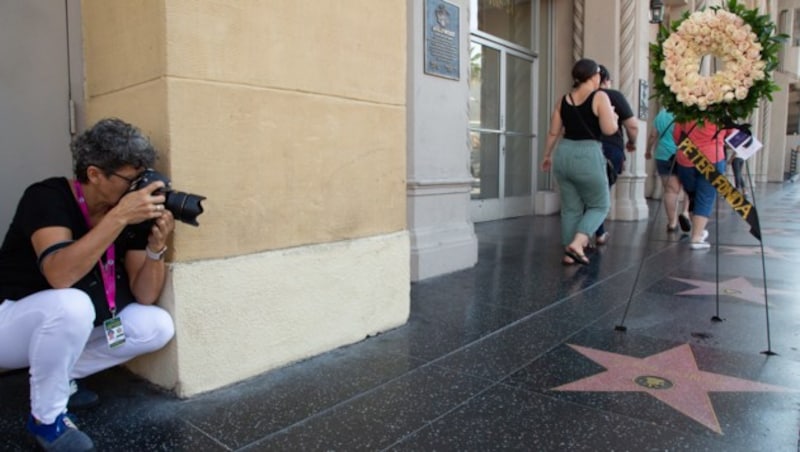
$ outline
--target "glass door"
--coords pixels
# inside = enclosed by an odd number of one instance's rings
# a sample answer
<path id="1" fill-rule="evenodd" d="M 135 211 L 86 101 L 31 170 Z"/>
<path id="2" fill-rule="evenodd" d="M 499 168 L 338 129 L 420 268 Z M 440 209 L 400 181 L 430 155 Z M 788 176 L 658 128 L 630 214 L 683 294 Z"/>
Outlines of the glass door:
<path id="1" fill-rule="evenodd" d="M 470 49 L 471 74 L 470 79 L 470 115 L 471 173 L 473 178 L 471 211 L 473 221 L 484 221 L 533 214 L 533 171 L 535 136 L 533 131 L 534 115 L 534 70 L 535 60 L 533 56 L 483 38 L 473 36 Z"/>

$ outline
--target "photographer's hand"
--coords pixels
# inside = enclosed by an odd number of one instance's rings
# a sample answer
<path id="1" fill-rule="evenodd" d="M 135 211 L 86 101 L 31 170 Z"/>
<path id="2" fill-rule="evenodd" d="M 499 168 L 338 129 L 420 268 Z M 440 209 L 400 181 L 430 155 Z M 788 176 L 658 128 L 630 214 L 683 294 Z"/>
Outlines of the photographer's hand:
<path id="1" fill-rule="evenodd" d="M 129 273 L 131 281 L 131 288 L 138 302 L 144 304 L 150 304 L 156 302 L 164 286 L 166 269 L 164 254 L 167 248 L 167 239 L 174 229 L 175 223 L 172 213 L 168 210 L 162 210 L 158 218 L 154 219 L 147 241 L 146 249 L 142 251 L 129 251 L 126 263 L 126 268 Z"/>
<path id="2" fill-rule="evenodd" d="M 161 253 L 166 247 L 167 240 L 170 234 L 174 231 L 175 223 L 173 215 L 169 210 L 164 210 L 161 214 L 161 216 L 155 220 L 148 238 L 147 248 L 154 253 Z"/>
<path id="3" fill-rule="evenodd" d="M 166 199 L 165 195 L 154 193 L 164 187 L 164 183 L 160 181 L 156 181 L 138 190 L 126 193 L 118 202 L 109 213 L 118 218 L 125 224 L 137 224 L 147 220 L 160 218 L 166 210 L 163 203 Z"/>

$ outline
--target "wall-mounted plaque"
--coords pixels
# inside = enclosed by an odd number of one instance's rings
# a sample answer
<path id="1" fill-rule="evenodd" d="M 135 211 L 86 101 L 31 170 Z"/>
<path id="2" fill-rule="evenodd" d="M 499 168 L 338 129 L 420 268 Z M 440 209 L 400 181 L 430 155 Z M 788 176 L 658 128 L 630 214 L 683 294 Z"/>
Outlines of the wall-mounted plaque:
<path id="1" fill-rule="evenodd" d="M 647 80 L 639 79 L 639 96 L 638 119 L 647 121 L 648 117 L 649 86 Z"/>
<path id="2" fill-rule="evenodd" d="M 443 0 L 425 0 L 424 36 L 425 54 L 424 69 L 425 73 L 455 80 L 460 80 L 460 66 L 459 7 Z"/>

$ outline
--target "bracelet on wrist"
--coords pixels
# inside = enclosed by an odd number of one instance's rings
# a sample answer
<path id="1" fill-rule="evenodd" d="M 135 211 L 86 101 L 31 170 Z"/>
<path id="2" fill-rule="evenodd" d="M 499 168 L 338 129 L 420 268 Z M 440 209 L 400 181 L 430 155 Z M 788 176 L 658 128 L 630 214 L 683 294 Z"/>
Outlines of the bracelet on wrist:
<path id="1" fill-rule="evenodd" d="M 168 248 L 167 246 L 164 246 L 164 248 L 157 252 L 150 250 L 149 246 L 146 246 L 145 249 L 146 255 L 148 259 L 155 260 L 162 260 L 164 257 L 164 255 Z"/>

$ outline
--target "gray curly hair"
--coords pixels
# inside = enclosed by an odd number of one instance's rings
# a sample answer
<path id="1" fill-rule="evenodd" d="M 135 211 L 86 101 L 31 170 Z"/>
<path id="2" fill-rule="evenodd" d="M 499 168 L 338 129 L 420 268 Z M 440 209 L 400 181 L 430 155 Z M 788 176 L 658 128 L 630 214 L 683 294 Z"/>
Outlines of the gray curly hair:
<path id="1" fill-rule="evenodd" d="M 88 182 L 87 172 L 88 166 L 95 166 L 103 170 L 108 175 L 119 168 L 130 165 L 137 169 L 152 167 L 157 157 L 157 152 L 146 136 L 136 127 L 117 118 L 107 118 L 99 121 L 74 139 L 71 144 L 74 176 L 81 182 Z"/>

